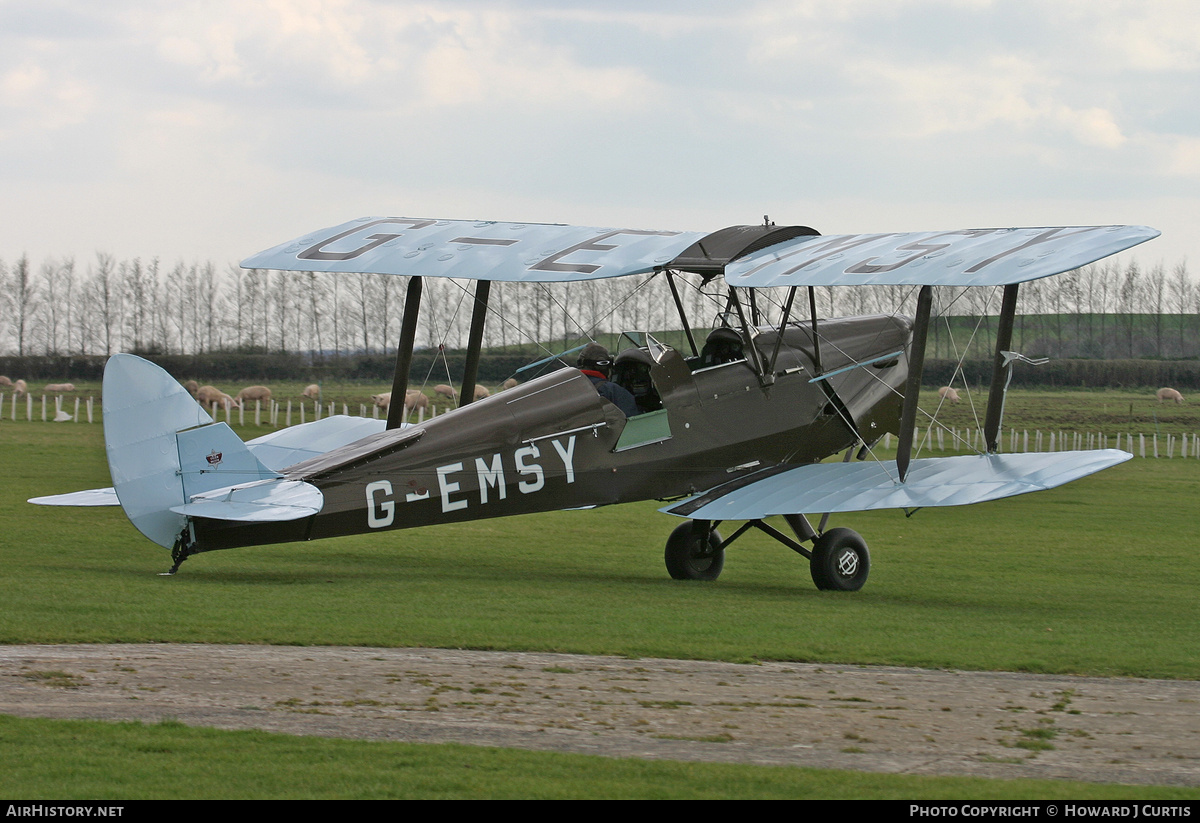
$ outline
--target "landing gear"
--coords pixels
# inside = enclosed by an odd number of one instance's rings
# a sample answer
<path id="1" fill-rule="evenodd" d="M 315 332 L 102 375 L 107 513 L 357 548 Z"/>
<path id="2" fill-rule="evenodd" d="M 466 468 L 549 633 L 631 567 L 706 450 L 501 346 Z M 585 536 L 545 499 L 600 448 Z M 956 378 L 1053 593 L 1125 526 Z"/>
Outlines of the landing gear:
<path id="1" fill-rule="evenodd" d="M 715 580 L 722 572 L 724 561 L 724 551 L 721 547 L 722 538 L 715 529 L 709 528 L 708 521 L 692 521 L 681 525 L 674 530 L 666 543 L 664 559 L 668 572 L 674 580 Z"/>
<path id="2" fill-rule="evenodd" d="M 868 548 L 862 537 L 851 529 L 837 527 L 819 534 L 803 515 L 784 515 L 785 519 L 795 534 L 794 539 L 762 520 L 750 520 L 738 528 L 726 542 L 713 527 L 721 522 L 699 520 L 682 524 L 673 531 L 666 544 L 665 556 L 666 566 L 672 578 L 688 580 L 716 580 L 723 568 L 725 548 L 751 528 L 757 528 L 809 560 L 811 577 L 818 589 L 836 591 L 859 591 L 869 576 L 870 560 Z M 801 544 L 812 541 L 811 551 Z"/>
<path id="3" fill-rule="evenodd" d="M 814 583 L 820 590 L 858 591 L 865 583 L 869 574 L 870 560 L 867 545 L 859 534 L 848 528 L 835 528 L 827 531 L 815 540 L 810 559 L 810 572 Z"/>

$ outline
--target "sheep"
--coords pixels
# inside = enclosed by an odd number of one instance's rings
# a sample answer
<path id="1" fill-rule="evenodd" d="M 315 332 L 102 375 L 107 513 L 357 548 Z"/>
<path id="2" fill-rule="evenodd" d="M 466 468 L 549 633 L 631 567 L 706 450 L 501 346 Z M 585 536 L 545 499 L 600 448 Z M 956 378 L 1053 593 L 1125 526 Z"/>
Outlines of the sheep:
<path id="1" fill-rule="evenodd" d="M 407 411 L 418 409 L 428 409 L 429 405 L 429 398 L 419 390 L 413 389 L 406 392 L 405 406 Z"/>
<path id="2" fill-rule="evenodd" d="M 486 398 L 490 396 L 490 391 L 485 387 L 481 385 L 476 385 L 474 388 L 474 399 L 478 400 Z"/>
<path id="3" fill-rule="evenodd" d="M 955 405 L 961 401 L 956 390 L 951 387 L 946 386 L 940 388 L 938 391 L 938 397 Z"/>
<path id="4" fill-rule="evenodd" d="M 196 398 L 199 403 L 207 409 L 214 403 L 220 408 L 224 408 L 227 406 L 241 408 L 240 401 L 224 393 L 209 384 L 198 389 Z"/>
<path id="5" fill-rule="evenodd" d="M 1184 404 L 1184 398 L 1180 392 L 1172 388 L 1163 387 L 1159 389 L 1156 394 L 1157 399 L 1160 404 L 1169 401 L 1173 401 L 1177 404 Z"/>
<path id="6" fill-rule="evenodd" d="M 519 381 L 515 378 L 509 378 L 505 380 L 500 389 L 502 391 L 510 389 L 519 385 Z"/>
<path id="7" fill-rule="evenodd" d="M 422 391 L 415 389 L 406 390 L 406 399 L 405 406 L 406 412 L 416 409 L 427 409 L 429 406 L 429 399 Z M 382 394 L 372 395 L 371 399 L 375 406 L 387 410 L 390 406 L 391 391 Z"/>
<path id="8" fill-rule="evenodd" d="M 319 384 L 310 384 L 302 391 L 302 396 L 314 400 L 319 400 L 321 391 Z"/>
<path id="9" fill-rule="evenodd" d="M 6 376 L 0 374 L 0 387 L 10 387 L 14 384 L 12 380 Z"/>
<path id="10" fill-rule="evenodd" d="M 244 404 L 248 401 L 261 401 L 265 404 L 269 404 L 272 394 L 271 390 L 267 387 L 263 386 L 250 386 L 240 391 L 236 398 L 239 404 Z"/>
<path id="11" fill-rule="evenodd" d="M 434 392 L 437 394 L 452 400 L 456 398 L 456 393 L 453 387 L 443 384 L 441 384 L 434 387 Z"/>
<path id="12" fill-rule="evenodd" d="M 56 383 L 45 386 L 44 391 L 48 393 L 58 393 L 71 392 L 75 391 L 75 386 L 71 383 Z"/>
<path id="13" fill-rule="evenodd" d="M 13 384 L 14 393 L 16 397 L 23 397 L 27 392 L 27 386 L 26 381 L 22 379 L 18 379 Z"/>
<path id="14" fill-rule="evenodd" d="M 429 399 L 424 393 L 417 389 L 410 389 L 406 391 L 406 410 L 410 410 L 429 407 Z M 377 407 L 386 409 L 390 406 L 391 392 L 372 395 L 371 399 Z"/>
<path id="15" fill-rule="evenodd" d="M 190 394 L 194 398 L 196 398 L 199 388 L 199 384 L 194 380 L 189 380 L 182 384 L 183 386 Z"/>

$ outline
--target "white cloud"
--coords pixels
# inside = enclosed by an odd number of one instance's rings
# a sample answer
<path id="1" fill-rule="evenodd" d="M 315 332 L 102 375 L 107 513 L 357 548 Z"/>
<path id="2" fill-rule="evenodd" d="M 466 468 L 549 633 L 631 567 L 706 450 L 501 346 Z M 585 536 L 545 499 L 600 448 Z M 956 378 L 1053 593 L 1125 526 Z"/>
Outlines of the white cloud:
<path id="1" fill-rule="evenodd" d="M 1059 108 L 1055 114 L 1060 123 L 1082 144 L 1101 148 L 1116 149 L 1125 144 L 1127 139 L 1115 122 L 1111 112 L 1098 108 L 1091 108 L 1084 110 L 1075 110 L 1065 106 Z"/>
<path id="2" fill-rule="evenodd" d="M 51 131 L 82 122 L 92 107 L 92 96 L 85 85 L 69 76 L 54 75 L 38 62 L 28 61 L 9 69 L 0 76 L 0 140 L 17 131 L 27 132 L 47 130 Z"/>
<path id="3" fill-rule="evenodd" d="M 282 237 L 360 213 L 397 209 L 462 216 L 558 220 L 697 227 L 798 208 L 840 203 L 871 201 L 873 213 L 900 213 L 909 227 L 944 225 L 917 212 L 957 214 L 967 199 L 985 216 L 1005 197 L 1032 214 L 1048 196 L 1079 204 L 1091 196 L 1147 202 L 1164 188 L 1178 195 L 1200 166 L 1197 64 L 1200 9 L 1193 1 L 1059 0 L 773 0 L 736 5 L 720 2 L 609 2 L 588 6 L 551 0 L 482 3 L 465 0 L 301 0 L 75 3 L 8 0 L 0 5 L 0 135 L 6 174 L 10 197 L 25 204 L 75 200 L 85 212 L 117 191 L 123 212 L 104 225 L 106 238 L 153 224 L 155 242 L 200 243 L 160 213 L 166 202 L 186 200 L 191 226 L 205 213 L 288 225 Z M 37 234 L 30 224 L 54 222 L 11 209 L 0 213 L 0 252 Z M 93 223 L 81 219 L 76 234 L 84 245 Z"/>
<path id="4" fill-rule="evenodd" d="M 1097 56 L 1116 69 L 1151 73 L 1158 72 L 1194 71 L 1200 67 L 1200 7 L 1192 0 L 1157 0 L 1150 2 L 1135 0 L 1102 0 L 1096 3 L 1081 2 L 1081 17 L 1096 34 Z"/>

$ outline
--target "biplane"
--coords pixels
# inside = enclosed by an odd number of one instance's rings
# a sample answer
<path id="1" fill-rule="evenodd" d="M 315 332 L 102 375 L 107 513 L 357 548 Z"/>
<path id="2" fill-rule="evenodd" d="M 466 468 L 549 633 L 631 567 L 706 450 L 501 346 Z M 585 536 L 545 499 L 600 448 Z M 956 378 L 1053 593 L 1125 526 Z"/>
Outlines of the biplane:
<path id="1" fill-rule="evenodd" d="M 110 358 L 103 378 L 103 423 L 113 488 L 34 499 L 46 505 L 120 504 L 138 531 L 173 554 L 172 575 L 186 558 L 201 552 L 553 510 L 588 508 L 651 499 L 666 503 L 660 510 L 685 520 L 666 539 L 665 566 L 673 578 L 713 580 L 721 573 L 726 549 L 748 529 L 757 528 L 808 559 L 813 582 L 821 589 L 858 590 L 869 576 L 870 556 L 863 538 L 848 528 L 827 528 L 829 513 L 889 508 L 911 509 L 968 504 L 1051 488 L 1129 459 L 1119 450 L 1002 454 L 1002 416 L 1010 371 L 1021 356 L 1010 351 L 1019 284 L 1081 267 L 1159 235 L 1142 226 L 1047 227 L 825 236 L 806 226 L 746 225 L 699 233 L 498 222 L 372 217 L 318 231 L 250 257 L 243 268 L 407 276 L 408 282 L 391 396 L 406 396 L 425 277 L 473 280 L 473 307 L 459 408 L 415 425 L 406 423 L 402 404 L 391 405 L 386 421 L 336 416 L 281 430 L 245 443 L 226 424 L 214 421 L 169 374 L 147 361 L 124 353 Z M 493 283 L 562 283 L 631 276 L 662 276 L 670 287 L 687 347 L 666 345 L 649 333 L 631 333 L 613 359 L 611 380 L 635 395 L 638 414 L 622 413 L 572 362 L 501 393 L 472 403 Z M 1003 290 L 981 454 L 914 458 L 913 448 L 933 288 L 987 286 Z M 910 287 L 917 292 L 915 316 L 818 317 L 815 288 L 868 284 Z M 704 341 L 694 335 L 677 288 L 684 275 L 716 286 L 726 305 Z M 780 297 L 778 318 L 767 323 L 757 310 L 756 296 L 771 289 Z M 897 437 L 896 456 L 882 460 L 876 444 L 889 432 Z M 725 539 L 717 528 L 727 520 L 742 523 Z M 779 516 L 791 534 L 767 521 Z"/>

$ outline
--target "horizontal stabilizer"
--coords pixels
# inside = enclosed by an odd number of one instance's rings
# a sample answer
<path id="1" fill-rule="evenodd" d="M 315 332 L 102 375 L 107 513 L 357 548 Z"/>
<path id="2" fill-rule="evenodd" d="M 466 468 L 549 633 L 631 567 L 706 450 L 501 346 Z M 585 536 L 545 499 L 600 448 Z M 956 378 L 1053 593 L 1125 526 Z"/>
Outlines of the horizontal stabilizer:
<path id="1" fill-rule="evenodd" d="M 114 488 L 109 487 L 102 489 L 94 489 L 62 494 L 32 498 L 26 501 L 33 504 L 49 506 L 76 506 L 83 507 L 106 506 L 116 506 L 120 505 Z"/>
<path id="2" fill-rule="evenodd" d="M 765 472 L 761 479 L 745 478 L 659 510 L 665 513 L 703 520 L 754 520 L 776 515 L 824 512 L 842 512 L 892 508 L 909 509 L 973 504 L 1053 488 L 1128 460 L 1132 455 L 1118 449 L 1040 453 L 970 455 L 912 460 L 905 481 L 900 484 L 895 461 L 813 464 L 785 470 Z"/>
<path id="3" fill-rule="evenodd" d="M 995 286 L 1024 282 L 1070 271 L 1154 238 L 1161 232 L 1145 226 L 1079 226 L 1073 227 L 1018 228 L 801 237 L 771 246 L 728 264 L 725 274 L 727 284 L 740 287 L 899 285 L 968 286 Z"/>
<path id="4" fill-rule="evenodd" d="M 240 522 L 277 522 L 294 520 L 317 514 L 324 505 L 323 495 L 316 487 L 302 481 L 271 479 L 245 485 L 210 491 L 192 496 L 190 503 L 171 507 L 171 511 L 182 515 Z"/>
<path id="5" fill-rule="evenodd" d="M 267 469 L 276 471 L 320 455 L 384 430 L 387 421 L 370 418 L 360 418 L 337 415 L 276 431 L 246 442 L 244 447 Z M 69 506 L 84 507 L 120 505 L 114 487 L 108 487 L 28 499 L 29 503 L 48 506 Z M 227 480 L 220 485 L 229 485 Z"/>

